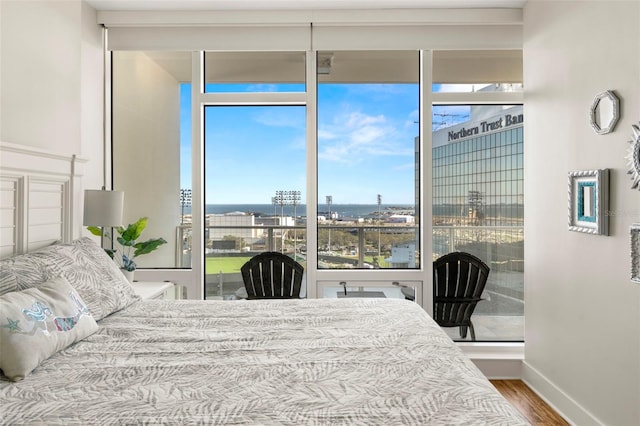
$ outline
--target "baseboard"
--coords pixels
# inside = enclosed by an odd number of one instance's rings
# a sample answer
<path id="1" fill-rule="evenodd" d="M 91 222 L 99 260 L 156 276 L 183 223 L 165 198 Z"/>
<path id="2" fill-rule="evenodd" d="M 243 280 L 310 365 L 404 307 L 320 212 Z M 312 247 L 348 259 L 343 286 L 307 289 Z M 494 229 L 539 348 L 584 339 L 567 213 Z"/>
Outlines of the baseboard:
<path id="1" fill-rule="evenodd" d="M 541 373 L 525 361 L 522 361 L 522 373 L 521 380 L 535 392 L 542 399 L 572 425 L 589 426 L 601 426 L 604 424 Z"/>
<path id="2" fill-rule="evenodd" d="M 517 360 L 509 359 L 483 359 L 471 358 L 472 361 L 488 379 L 495 380 L 501 380 L 520 379 L 522 367 L 522 360 L 516 359 Z"/>
<path id="3" fill-rule="evenodd" d="M 522 362 L 524 358 L 524 344 L 520 342 L 459 342 L 458 345 L 488 379 L 520 379 L 521 375 Z"/>

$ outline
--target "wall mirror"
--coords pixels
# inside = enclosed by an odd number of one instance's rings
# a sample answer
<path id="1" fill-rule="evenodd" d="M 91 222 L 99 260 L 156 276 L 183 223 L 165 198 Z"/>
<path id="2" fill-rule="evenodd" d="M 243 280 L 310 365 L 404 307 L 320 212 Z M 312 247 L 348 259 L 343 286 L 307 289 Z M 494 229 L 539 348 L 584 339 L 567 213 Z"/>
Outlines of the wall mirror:
<path id="1" fill-rule="evenodd" d="M 606 134 L 613 131 L 619 119 L 619 99 L 613 91 L 605 91 L 596 95 L 590 109 L 590 123 L 594 130 L 599 134 Z"/>
<path id="2" fill-rule="evenodd" d="M 636 189 L 640 190 L 640 125 L 632 125 L 632 139 L 633 140 L 629 141 L 630 145 L 629 150 L 627 155 L 628 165 L 628 169 L 627 173 L 631 175 L 632 185 L 632 189 Z"/>
<path id="3" fill-rule="evenodd" d="M 608 235 L 608 217 L 607 213 L 609 204 L 609 169 L 597 169 L 599 170 L 579 171 L 570 172 L 568 176 L 568 192 L 569 196 L 568 221 L 568 230 L 597 235 Z"/>

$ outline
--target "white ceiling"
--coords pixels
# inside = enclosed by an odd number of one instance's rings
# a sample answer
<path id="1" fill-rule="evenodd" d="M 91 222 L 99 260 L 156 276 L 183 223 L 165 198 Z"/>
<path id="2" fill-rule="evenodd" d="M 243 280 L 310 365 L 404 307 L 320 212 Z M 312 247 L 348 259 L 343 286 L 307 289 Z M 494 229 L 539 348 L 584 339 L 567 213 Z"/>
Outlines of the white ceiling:
<path id="1" fill-rule="evenodd" d="M 124 10 L 128 11 L 137 10 L 147 11 L 158 10 L 258 10 L 288 10 L 355 9 L 411 9 L 434 8 L 522 8 L 527 0 L 85 0 L 97 10 Z"/>

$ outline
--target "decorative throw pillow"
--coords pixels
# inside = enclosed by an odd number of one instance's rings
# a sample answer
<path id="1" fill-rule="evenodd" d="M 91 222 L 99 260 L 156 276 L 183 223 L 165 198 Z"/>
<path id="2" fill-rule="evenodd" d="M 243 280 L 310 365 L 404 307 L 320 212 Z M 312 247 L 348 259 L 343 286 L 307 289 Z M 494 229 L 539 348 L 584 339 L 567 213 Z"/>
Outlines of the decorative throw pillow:
<path id="1" fill-rule="evenodd" d="M 6 377 L 13 381 L 22 380 L 42 362 L 54 354 L 94 333 L 98 329 L 98 325 L 77 292 L 64 277 L 59 277 L 37 287 L 17 292 L 13 292 L 0 296 L 0 367 Z"/>
<path id="2" fill-rule="evenodd" d="M 75 289 L 84 301 L 95 319 L 99 320 L 110 314 L 123 308 L 140 299 L 114 262 L 97 243 L 88 237 L 84 237 L 67 244 L 57 243 L 29 253 L 0 261 L 0 271 L 7 276 L 12 276 L 16 281 L 17 290 L 23 290 L 27 288 L 36 287 L 47 281 L 59 276 L 64 276 Z"/>

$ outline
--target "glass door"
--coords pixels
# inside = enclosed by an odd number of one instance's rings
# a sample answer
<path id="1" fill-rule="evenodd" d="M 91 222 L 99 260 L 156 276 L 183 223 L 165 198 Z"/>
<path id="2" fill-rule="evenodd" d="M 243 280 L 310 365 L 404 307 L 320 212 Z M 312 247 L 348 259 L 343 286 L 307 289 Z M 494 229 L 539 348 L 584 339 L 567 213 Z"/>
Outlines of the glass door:
<path id="1" fill-rule="evenodd" d="M 264 251 L 276 251 L 288 254 L 306 267 L 306 207 L 303 202 L 306 182 L 305 106 L 210 106 L 205 109 L 205 294 L 207 299 L 240 299 L 246 297 L 239 268 L 253 256 Z"/>

